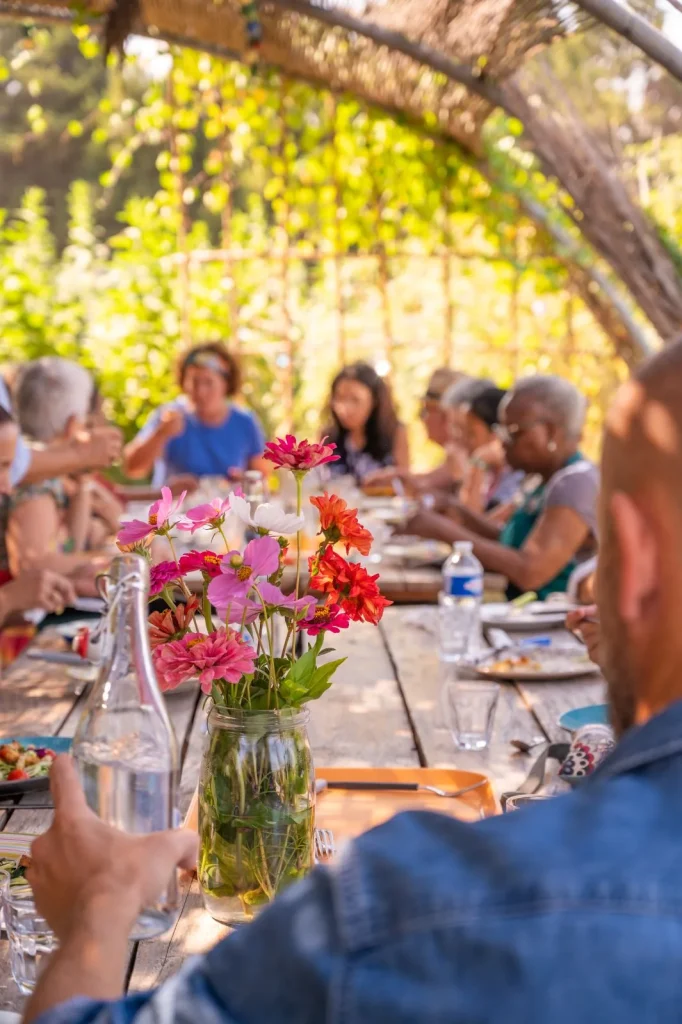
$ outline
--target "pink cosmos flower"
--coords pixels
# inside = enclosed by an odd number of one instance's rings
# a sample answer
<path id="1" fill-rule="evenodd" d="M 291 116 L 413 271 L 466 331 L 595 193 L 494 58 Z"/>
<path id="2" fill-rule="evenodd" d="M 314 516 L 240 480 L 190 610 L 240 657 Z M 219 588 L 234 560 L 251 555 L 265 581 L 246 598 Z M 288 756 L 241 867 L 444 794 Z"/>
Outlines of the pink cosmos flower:
<path id="1" fill-rule="evenodd" d="M 154 665 L 162 690 L 174 689 L 192 677 L 198 676 L 202 691 L 209 694 L 214 681 L 221 679 L 231 683 L 238 683 L 243 676 L 253 672 L 257 652 L 234 631 L 221 628 L 207 636 L 196 633 L 189 633 L 180 640 L 170 642 L 154 649 L 153 654 Z"/>
<path id="2" fill-rule="evenodd" d="M 223 523 L 226 514 L 230 509 L 230 499 L 227 497 L 223 499 L 214 498 L 211 502 L 199 505 L 187 511 L 184 517 L 177 524 L 179 530 L 194 532 L 199 529 L 206 527 L 216 528 Z"/>
<path id="3" fill-rule="evenodd" d="M 173 561 L 163 561 L 150 567 L 150 582 L 149 595 L 153 596 L 159 593 L 169 583 L 177 579 L 182 575 L 178 565 Z"/>
<path id="4" fill-rule="evenodd" d="M 271 537 L 258 537 L 248 543 L 242 556 L 237 550 L 224 555 L 221 565 L 221 575 L 210 582 L 208 589 L 208 597 L 215 606 L 226 608 L 234 599 L 245 597 L 259 577 L 272 575 L 279 567 L 280 547 L 278 541 Z"/>
<path id="5" fill-rule="evenodd" d="M 336 449 L 336 444 L 325 445 L 326 437 L 322 439 L 322 443 L 311 443 L 307 440 L 299 441 L 292 435 L 288 435 L 283 439 L 279 438 L 265 445 L 264 457 L 275 464 L 276 468 L 288 468 L 295 471 L 306 472 L 324 464 L 340 460 L 340 456 L 334 453 Z"/>
<path id="6" fill-rule="evenodd" d="M 124 522 L 117 536 L 117 541 L 122 545 L 138 544 L 151 535 L 163 531 L 171 516 L 175 514 L 181 506 L 186 496 L 186 490 L 175 501 L 169 488 L 163 487 L 161 491 L 163 497 L 158 501 L 154 502 L 149 508 L 148 521 L 134 520 Z"/>
<path id="7" fill-rule="evenodd" d="M 338 604 L 329 604 L 318 607 L 314 614 L 301 624 L 301 628 L 311 636 L 316 636 L 323 631 L 338 633 L 343 629 L 349 628 L 350 618 L 341 608 Z"/>
<path id="8" fill-rule="evenodd" d="M 222 556 L 212 551 L 198 551 L 194 550 L 184 554 L 180 557 L 178 565 L 182 575 L 194 571 L 200 571 L 210 577 L 214 578 L 220 575 Z"/>
<path id="9" fill-rule="evenodd" d="M 278 608 L 297 612 L 297 618 L 300 618 L 300 612 L 305 612 L 307 614 L 312 611 L 316 603 L 315 597 L 304 597 L 296 599 L 294 594 L 286 595 L 276 586 L 265 581 L 259 584 L 257 588 L 258 593 L 263 602 L 270 608 Z"/>

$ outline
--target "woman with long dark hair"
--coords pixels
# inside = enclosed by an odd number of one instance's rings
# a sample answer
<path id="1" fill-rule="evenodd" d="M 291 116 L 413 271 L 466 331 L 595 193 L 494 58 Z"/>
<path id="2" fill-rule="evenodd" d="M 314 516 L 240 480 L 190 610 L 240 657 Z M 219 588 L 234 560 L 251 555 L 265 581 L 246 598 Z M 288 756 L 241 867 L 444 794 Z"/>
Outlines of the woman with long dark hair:
<path id="1" fill-rule="evenodd" d="M 362 361 L 342 368 L 332 383 L 329 405 L 330 422 L 326 432 L 337 447 L 340 460 L 330 465 L 335 475 L 353 475 L 359 483 L 378 469 L 394 465 L 399 472 L 409 470 L 409 453 L 406 427 L 398 419 L 389 388 L 383 378 L 369 365 Z"/>

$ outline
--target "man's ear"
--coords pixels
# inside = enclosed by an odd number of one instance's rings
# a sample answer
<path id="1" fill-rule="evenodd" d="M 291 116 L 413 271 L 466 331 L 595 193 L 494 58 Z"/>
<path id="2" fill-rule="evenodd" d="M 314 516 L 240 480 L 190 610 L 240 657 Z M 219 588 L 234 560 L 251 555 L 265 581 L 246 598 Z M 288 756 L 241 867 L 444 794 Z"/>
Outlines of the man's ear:
<path id="1" fill-rule="evenodd" d="M 611 496 L 609 507 L 614 535 L 618 551 L 619 577 L 618 608 L 621 619 L 628 623 L 636 623 L 643 618 L 645 608 L 650 605 L 649 600 L 659 586 L 655 540 L 641 510 L 629 495 L 618 491 Z"/>

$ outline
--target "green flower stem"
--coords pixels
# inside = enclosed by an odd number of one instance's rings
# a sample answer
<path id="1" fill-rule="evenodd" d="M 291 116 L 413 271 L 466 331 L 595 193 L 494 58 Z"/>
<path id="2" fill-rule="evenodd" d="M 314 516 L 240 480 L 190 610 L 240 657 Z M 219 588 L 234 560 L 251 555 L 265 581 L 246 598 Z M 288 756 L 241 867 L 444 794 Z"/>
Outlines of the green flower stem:
<path id="1" fill-rule="evenodd" d="M 296 534 L 296 564 L 295 597 L 297 601 L 299 597 L 300 581 L 301 543 L 302 531 L 299 529 Z M 294 471 L 294 475 L 296 486 L 296 513 L 300 518 L 302 511 L 302 489 L 304 472 L 299 471 Z M 296 659 L 296 647 L 297 625 L 294 612 L 294 618 L 292 632 L 292 664 Z"/>

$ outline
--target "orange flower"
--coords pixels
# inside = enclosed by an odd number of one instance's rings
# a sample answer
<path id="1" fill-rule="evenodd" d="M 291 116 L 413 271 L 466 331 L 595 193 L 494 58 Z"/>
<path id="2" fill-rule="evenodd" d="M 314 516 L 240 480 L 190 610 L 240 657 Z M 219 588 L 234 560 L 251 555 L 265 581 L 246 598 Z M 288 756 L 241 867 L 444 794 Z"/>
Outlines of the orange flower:
<path id="1" fill-rule="evenodd" d="M 199 600 L 192 597 L 185 605 L 179 604 L 174 611 L 167 609 L 163 611 L 155 611 L 148 618 L 150 643 L 153 648 L 173 640 L 178 639 L 186 633 L 199 606 Z"/>
<path id="2" fill-rule="evenodd" d="M 377 583 L 378 575 L 370 576 L 362 566 L 347 562 L 329 547 L 320 555 L 313 556 L 309 561 L 311 589 L 328 594 L 330 603 L 337 603 L 348 616 L 355 621 L 366 621 L 377 625 L 383 614 L 384 608 L 393 603 L 382 597 Z"/>
<path id="3" fill-rule="evenodd" d="M 328 542 L 332 544 L 341 543 L 345 545 L 347 555 L 353 547 L 364 555 L 369 554 L 373 538 L 372 534 L 360 524 L 357 518 L 357 510 L 348 509 L 346 501 L 335 495 L 329 495 L 326 491 L 323 496 L 311 497 L 310 502 L 319 510 L 321 530 Z"/>

